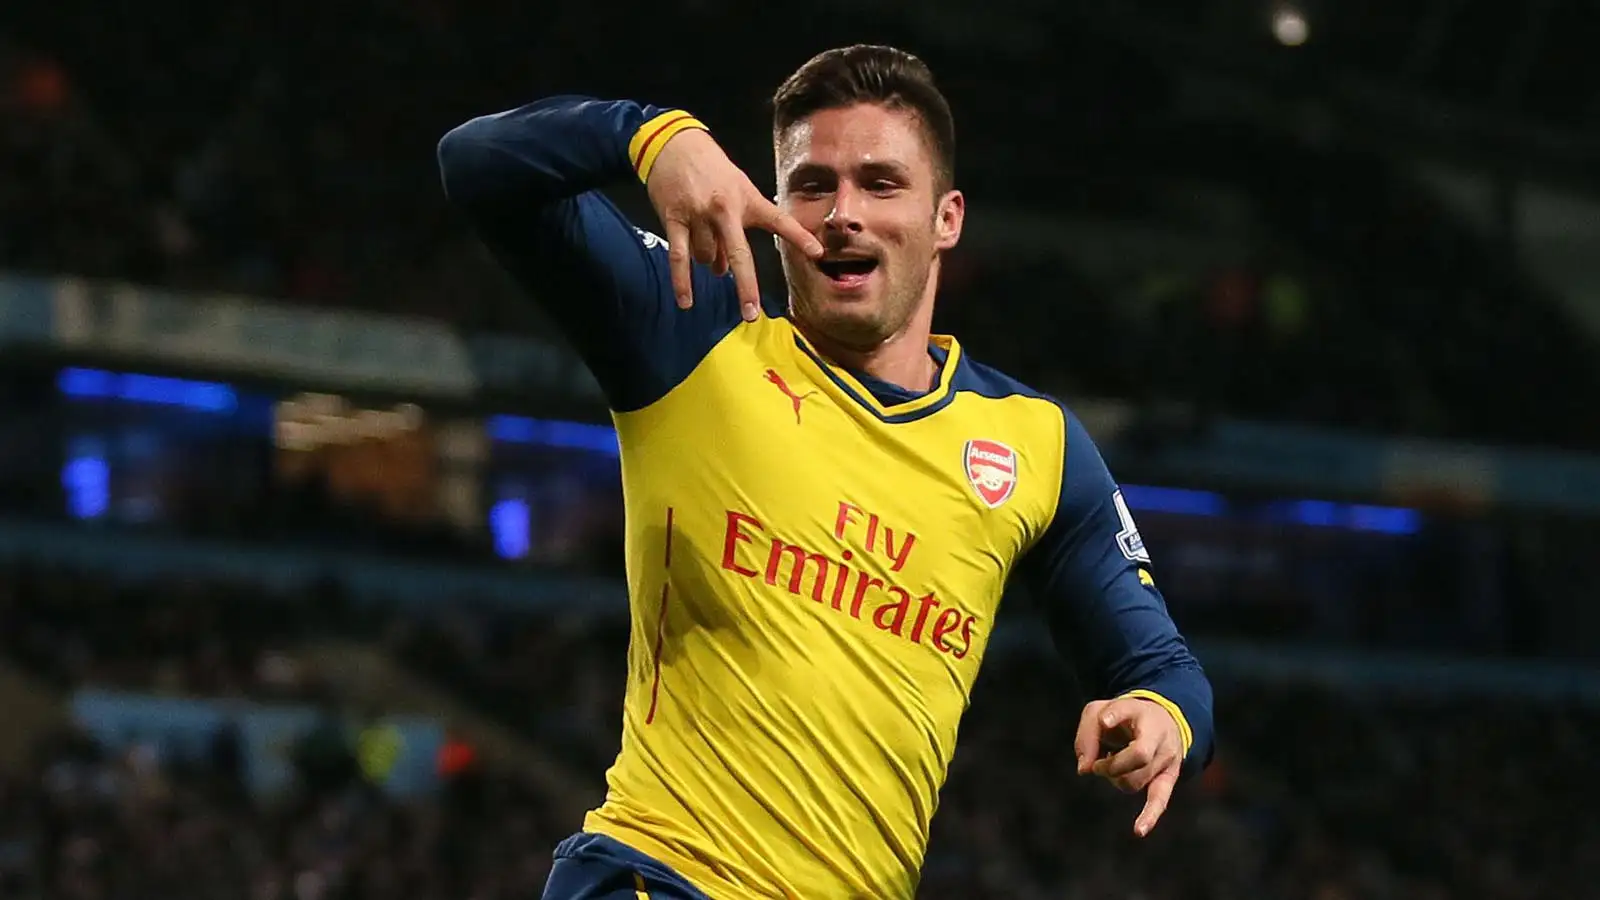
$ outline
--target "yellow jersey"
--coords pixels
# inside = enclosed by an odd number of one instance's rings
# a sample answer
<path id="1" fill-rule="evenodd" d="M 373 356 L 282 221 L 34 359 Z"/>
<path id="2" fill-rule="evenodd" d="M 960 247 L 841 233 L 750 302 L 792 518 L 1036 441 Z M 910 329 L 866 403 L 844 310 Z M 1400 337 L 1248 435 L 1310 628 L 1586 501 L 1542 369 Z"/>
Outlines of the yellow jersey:
<path id="1" fill-rule="evenodd" d="M 1189 770 L 1204 765 L 1211 751 L 1210 685 L 1169 618 L 1136 527 L 1092 441 L 1066 407 L 965 356 L 955 338 L 936 335 L 928 350 L 941 371 L 934 389 L 919 395 L 834 365 L 818 353 L 775 303 L 756 322 L 742 322 L 731 279 L 697 266 L 692 310 L 675 307 L 664 241 L 628 221 L 598 190 L 644 175 L 666 138 L 700 124 L 684 113 L 622 101 L 556 98 L 467 122 L 442 139 L 439 156 L 446 189 L 499 259 L 562 326 L 607 393 L 619 439 L 626 514 L 626 564 L 632 619 L 621 743 L 603 803 L 582 824 L 670 867 L 711 898 L 911 898 L 916 889 L 942 784 L 1007 584 L 1015 575 L 1043 598 L 1055 633 L 1095 696 L 1141 695 L 1167 708 L 1180 725 Z"/>

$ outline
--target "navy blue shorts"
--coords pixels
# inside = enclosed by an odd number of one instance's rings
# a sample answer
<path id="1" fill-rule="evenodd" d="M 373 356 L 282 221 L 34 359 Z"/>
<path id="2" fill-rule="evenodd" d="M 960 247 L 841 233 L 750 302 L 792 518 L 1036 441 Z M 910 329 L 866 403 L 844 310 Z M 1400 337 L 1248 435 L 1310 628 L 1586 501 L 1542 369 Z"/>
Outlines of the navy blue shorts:
<path id="1" fill-rule="evenodd" d="M 554 862 L 542 896 L 544 900 L 710 900 L 665 864 L 606 836 L 581 832 L 562 840 L 554 852 Z"/>

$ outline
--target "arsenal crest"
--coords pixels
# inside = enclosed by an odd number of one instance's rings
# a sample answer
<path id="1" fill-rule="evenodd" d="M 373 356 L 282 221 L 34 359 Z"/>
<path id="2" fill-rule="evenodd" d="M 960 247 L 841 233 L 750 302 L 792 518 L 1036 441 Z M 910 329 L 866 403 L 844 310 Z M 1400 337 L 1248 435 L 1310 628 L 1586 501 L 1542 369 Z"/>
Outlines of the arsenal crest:
<path id="1" fill-rule="evenodd" d="M 1018 460 L 1016 452 L 1006 444 L 989 440 L 975 439 L 966 442 L 964 456 L 967 476 L 979 498 L 991 509 L 999 507 L 1012 495 L 1017 481 Z"/>

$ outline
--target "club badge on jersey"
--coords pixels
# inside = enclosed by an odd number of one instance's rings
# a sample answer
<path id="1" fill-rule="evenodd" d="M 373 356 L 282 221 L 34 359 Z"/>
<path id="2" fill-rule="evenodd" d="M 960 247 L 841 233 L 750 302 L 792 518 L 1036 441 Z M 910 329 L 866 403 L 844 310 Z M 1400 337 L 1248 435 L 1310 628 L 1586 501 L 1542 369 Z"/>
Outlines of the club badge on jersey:
<path id="1" fill-rule="evenodd" d="M 1006 502 L 1013 494 L 1017 484 L 1018 462 L 1016 451 L 1006 444 L 994 440 L 974 439 L 966 442 L 964 455 L 967 476 L 979 499 L 991 509 L 997 508 Z"/>

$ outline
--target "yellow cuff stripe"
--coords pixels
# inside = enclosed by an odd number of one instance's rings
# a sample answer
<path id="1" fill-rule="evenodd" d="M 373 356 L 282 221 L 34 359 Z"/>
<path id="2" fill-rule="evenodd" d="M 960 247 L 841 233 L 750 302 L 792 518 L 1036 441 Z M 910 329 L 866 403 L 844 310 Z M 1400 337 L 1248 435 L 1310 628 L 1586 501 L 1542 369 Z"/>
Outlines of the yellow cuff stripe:
<path id="1" fill-rule="evenodd" d="M 1126 693 L 1121 697 L 1146 699 L 1156 703 L 1169 712 L 1178 725 L 1182 742 L 1183 755 L 1186 759 L 1192 743 L 1193 737 L 1191 728 L 1180 708 L 1175 703 L 1163 696 L 1150 690 L 1138 689 Z"/>
<path id="2" fill-rule="evenodd" d="M 641 874 L 634 872 L 634 880 L 636 895 L 636 900 L 650 900 L 644 878 Z"/>
<path id="3" fill-rule="evenodd" d="M 629 159 L 641 182 L 646 181 L 662 149 L 672 137 L 687 129 L 709 130 L 704 124 L 688 113 L 680 110 L 673 110 L 661 114 L 645 122 L 635 133 L 628 145 Z"/>

